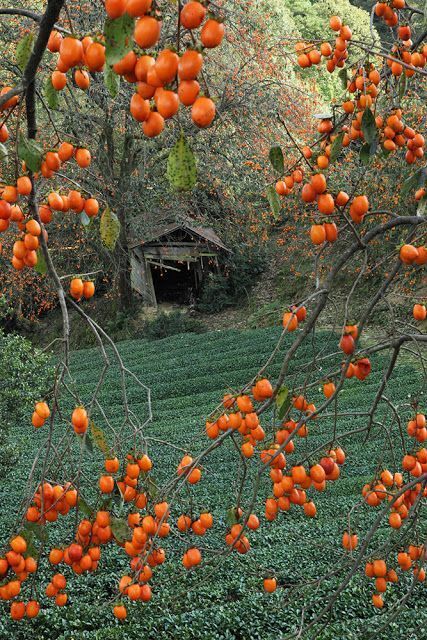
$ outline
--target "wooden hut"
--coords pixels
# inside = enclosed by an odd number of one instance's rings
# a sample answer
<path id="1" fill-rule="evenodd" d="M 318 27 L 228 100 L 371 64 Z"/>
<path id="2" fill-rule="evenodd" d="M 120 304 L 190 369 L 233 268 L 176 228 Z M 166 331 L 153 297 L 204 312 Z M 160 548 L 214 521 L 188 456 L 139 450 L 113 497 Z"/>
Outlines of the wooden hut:
<path id="1" fill-rule="evenodd" d="M 174 222 L 152 229 L 147 237 L 129 243 L 131 258 L 131 275 L 132 287 L 141 295 L 145 305 L 156 307 L 159 302 L 173 302 L 181 304 L 190 304 L 197 298 L 203 279 L 207 273 L 218 270 L 218 258 L 221 253 L 231 253 L 211 228 L 198 226 L 194 221 L 185 220 L 180 222 Z"/>

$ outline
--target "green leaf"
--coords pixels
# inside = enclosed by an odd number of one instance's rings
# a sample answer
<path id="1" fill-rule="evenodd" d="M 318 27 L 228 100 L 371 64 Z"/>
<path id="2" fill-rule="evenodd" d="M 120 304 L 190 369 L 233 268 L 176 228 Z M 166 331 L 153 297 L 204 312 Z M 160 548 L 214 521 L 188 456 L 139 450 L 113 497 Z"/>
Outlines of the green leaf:
<path id="1" fill-rule="evenodd" d="M 27 540 L 27 547 L 26 554 L 25 552 L 26 557 L 32 557 L 37 560 L 39 556 L 39 552 L 34 543 L 33 539 L 29 539 L 31 540 Z"/>
<path id="2" fill-rule="evenodd" d="M 52 84 L 51 76 L 48 75 L 45 80 L 43 90 L 44 96 L 47 102 L 49 107 L 54 110 L 58 109 L 59 103 L 59 92 L 55 90 Z"/>
<path id="3" fill-rule="evenodd" d="M 331 112 L 324 112 L 322 113 L 314 114 L 314 117 L 318 119 L 332 119 L 333 117 L 333 113 Z"/>
<path id="4" fill-rule="evenodd" d="M 119 512 L 118 510 L 119 514 L 120 514 L 124 504 L 123 494 L 117 484 L 115 482 L 113 491 L 111 495 L 111 501 L 118 506 Z"/>
<path id="5" fill-rule="evenodd" d="M 93 420 L 91 420 L 90 425 L 90 430 L 94 443 L 101 452 L 106 456 L 110 455 L 110 448 L 109 446 L 103 430 L 95 424 Z"/>
<path id="6" fill-rule="evenodd" d="M 8 157 L 8 150 L 6 146 L 2 143 L 0 143 L 0 161 L 6 160 Z"/>
<path id="7" fill-rule="evenodd" d="M 101 500 L 100 507 L 99 511 L 100 510 L 102 510 L 111 511 L 111 510 L 113 506 L 113 498 L 111 497 L 106 497 L 105 499 Z"/>
<path id="8" fill-rule="evenodd" d="M 91 223 L 91 218 L 87 215 L 85 211 L 82 211 L 80 215 L 80 220 L 83 226 L 89 226 Z"/>
<path id="9" fill-rule="evenodd" d="M 93 443 L 89 433 L 85 432 L 87 433 L 83 436 L 82 437 L 82 441 L 87 449 L 92 456 L 93 454 Z"/>
<path id="10" fill-rule="evenodd" d="M 154 480 L 153 480 L 151 476 L 149 476 L 147 480 L 147 491 L 150 497 L 150 498 L 154 499 L 158 496 L 159 492 L 158 487 Z"/>
<path id="11" fill-rule="evenodd" d="M 34 268 L 36 272 L 40 274 L 41 275 L 45 275 L 47 272 L 47 267 L 45 259 L 43 252 L 41 248 L 40 247 L 37 251 L 37 263 Z"/>
<path id="12" fill-rule="evenodd" d="M 402 187 L 401 192 L 402 196 L 406 195 L 411 192 L 423 186 L 427 178 L 427 164 L 419 169 L 411 176 L 404 181 Z"/>
<path id="13" fill-rule="evenodd" d="M 131 531 L 127 523 L 126 519 L 121 518 L 113 517 L 110 524 L 112 533 L 116 540 L 120 543 L 124 543 L 125 541 L 130 539 L 131 535 Z"/>
<path id="14" fill-rule="evenodd" d="M 133 41 L 132 37 L 134 28 L 134 19 L 125 12 L 121 17 L 113 20 L 109 18 L 106 19 L 104 29 L 106 52 L 106 58 L 107 64 L 111 66 L 121 60 L 131 49 L 133 45 Z"/>
<path id="15" fill-rule="evenodd" d="M 108 90 L 112 98 L 115 98 L 119 91 L 120 87 L 120 76 L 114 72 L 111 66 L 106 65 L 104 71 L 104 83 Z"/>
<path id="16" fill-rule="evenodd" d="M 378 133 L 377 128 L 375 122 L 375 117 L 370 109 L 365 109 L 362 117 L 361 126 L 365 141 L 370 144 L 376 138 Z"/>
<path id="17" fill-rule="evenodd" d="M 79 496 L 78 503 L 79 510 L 83 512 L 86 515 L 91 518 L 93 515 L 94 511 L 83 498 Z"/>
<path id="18" fill-rule="evenodd" d="M 27 531 L 34 535 L 37 539 L 44 543 L 48 542 L 48 531 L 46 526 L 33 522 L 26 522 L 23 531 Z"/>
<path id="19" fill-rule="evenodd" d="M 195 186 L 197 179 L 197 173 L 195 157 L 182 131 L 181 130 L 180 136 L 169 154 L 167 164 L 167 177 L 172 188 L 178 191 L 191 191 Z"/>
<path id="20" fill-rule="evenodd" d="M 233 507 L 228 510 L 227 515 L 227 523 L 229 527 L 230 527 L 239 522 L 239 520 L 237 508 Z"/>
<path id="21" fill-rule="evenodd" d="M 23 71 L 27 65 L 33 49 L 33 45 L 34 37 L 33 33 L 27 33 L 18 43 L 16 49 L 16 60 L 17 64 L 21 71 Z"/>
<path id="22" fill-rule="evenodd" d="M 406 93 L 407 88 L 408 80 L 407 76 L 404 74 L 402 74 L 399 81 L 399 97 L 401 101 Z"/>
<path id="23" fill-rule="evenodd" d="M 370 144 L 366 143 L 361 147 L 359 154 L 359 157 L 362 164 L 367 165 L 369 164 L 371 159 L 369 151 L 370 147 Z"/>
<path id="24" fill-rule="evenodd" d="M 277 219 L 280 211 L 281 205 L 280 199 L 273 185 L 269 185 L 266 192 L 267 198 L 270 205 L 271 210 L 274 215 L 275 219 Z"/>
<path id="25" fill-rule="evenodd" d="M 19 533 L 25 539 L 27 544 L 27 548 L 25 554 L 26 557 L 32 557 L 37 559 L 39 554 L 38 550 L 35 545 L 34 542 L 35 535 L 33 530 L 25 528 Z M 35 524 L 34 522 L 30 524 Z"/>
<path id="26" fill-rule="evenodd" d="M 38 172 L 41 167 L 43 155 L 43 148 L 34 140 L 28 139 L 20 134 L 18 144 L 18 155 L 21 160 L 25 161 L 27 168 L 34 172 Z"/>
<path id="27" fill-rule="evenodd" d="M 427 209 L 427 198 L 423 197 L 418 203 L 416 214 L 417 216 L 421 217 L 425 217 L 425 216 Z"/>
<path id="28" fill-rule="evenodd" d="M 275 170 L 282 176 L 284 172 L 284 159 L 282 150 L 280 146 L 276 145 L 271 147 L 269 153 L 269 158 L 272 165 Z"/>
<path id="29" fill-rule="evenodd" d="M 363 165 L 368 165 L 375 154 L 377 150 L 378 144 L 378 140 L 376 139 L 371 143 L 365 143 L 361 148 L 359 153 L 359 157 Z"/>
<path id="30" fill-rule="evenodd" d="M 276 396 L 276 405 L 278 412 L 278 417 L 281 421 L 286 414 L 286 413 L 290 406 L 291 400 L 289 393 L 289 391 L 287 387 L 283 385 L 279 390 Z"/>
<path id="31" fill-rule="evenodd" d="M 100 230 L 101 240 L 105 247 L 112 251 L 114 250 L 117 240 L 120 234 L 120 223 L 116 215 L 112 212 L 108 206 L 107 207 L 101 216 L 100 225 Z"/>
<path id="32" fill-rule="evenodd" d="M 348 75 L 348 73 L 347 68 L 343 67 L 338 73 L 338 76 L 340 79 L 341 80 L 343 89 L 347 89 Z"/>
<path id="33" fill-rule="evenodd" d="M 331 147 L 330 160 L 330 162 L 334 162 L 338 157 L 341 152 L 343 146 L 344 132 L 341 132 L 334 140 Z"/>

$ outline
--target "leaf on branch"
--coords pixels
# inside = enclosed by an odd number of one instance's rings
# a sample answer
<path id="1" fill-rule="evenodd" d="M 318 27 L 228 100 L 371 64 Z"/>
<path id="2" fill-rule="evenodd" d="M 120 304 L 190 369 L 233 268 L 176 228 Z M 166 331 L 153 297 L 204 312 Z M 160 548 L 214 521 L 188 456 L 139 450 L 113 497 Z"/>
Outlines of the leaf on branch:
<path id="1" fill-rule="evenodd" d="M 152 478 L 150 475 L 147 480 L 147 488 L 148 494 L 150 498 L 154 499 L 158 496 L 159 492 L 158 487 L 156 483 Z"/>
<path id="2" fill-rule="evenodd" d="M 330 112 L 324 112 L 322 113 L 314 114 L 314 117 L 318 119 L 331 119 L 333 118 L 333 114 Z"/>
<path id="3" fill-rule="evenodd" d="M 361 123 L 361 127 L 364 137 L 366 143 L 372 143 L 377 136 L 377 132 L 378 133 L 375 121 L 375 117 L 370 109 L 365 109 L 363 114 Z"/>
<path id="4" fill-rule="evenodd" d="M 111 251 L 113 251 L 115 247 L 117 241 L 120 234 L 120 223 L 116 215 L 112 212 L 108 206 L 107 206 L 101 217 L 100 224 L 100 232 L 101 240 L 104 246 Z"/>
<path id="5" fill-rule="evenodd" d="M 236 508 L 234 507 L 233 507 L 228 510 L 227 515 L 227 523 L 229 527 L 231 527 L 239 522 L 238 512 Z"/>
<path id="6" fill-rule="evenodd" d="M 43 90 L 44 96 L 47 102 L 49 107 L 54 110 L 58 109 L 59 105 L 59 92 L 55 90 L 52 84 L 51 76 L 48 75 L 45 80 Z"/>
<path id="7" fill-rule="evenodd" d="M 111 511 L 113 504 L 113 498 L 111 497 L 107 497 L 101 501 L 99 510 Z"/>
<path id="8" fill-rule="evenodd" d="M 91 218 L 87 215 L 85 211 L 82 211 L 80 215 L 80 220 L 83 226 L 89 226 L 91 223 Z"/>
<path id="9" fill-rule="evenodd" d="M 338 157 L 341 152 L 343 145 L 344 136 L 344 132 L 341 132 L 334 140 L 331 147 L 330 158 L 330 162 L 334 162 Z"/>
<path id="10" fill-rule="evenodd" d="M 270 205 L 271 210 L 276 220 L 277 219 L 280 211 L 281 205 L 280 199 L 273 185 L 269 185 L 266 192 L 267 198 Z"/>
<path id="11" fill-rule="evenodd" d="M 111 66 L 106 65 L 104 71 L 104 83 L 110 94 L 112 98 L 116 97 L 119 91 L 120 87 L 120 76 L 114 72 Z"/>
<path id="12" fill-rule="evenodd" d="M 419 169 L 411 176 L 404 181 L 402 187 L 401 192 L 402 196 L 406 195 L 410 192 L 415 190 L 423 186 L 427 179 L 427 165 Z"/>
<path id="13" fill-rule="evenodd" d="M 416 215 L 420 217 L 424 217 L 426 215 L 427 209 L 427 198 L 423 197 L 418 203 L 416 214 Z"/>
<path id="14" fill-rule="evenodd" d="M 370 161 L 370 155 L 369 151 L 370 145 L 366 142 L 361 148 L 359 154 L 360 161 L 365 165 L 368 165 Z"/>
<path id="15" fill-rule="evenodd" d="M 126 520 L 122 518 L 113 517 L 111 520 L 111 530 L 114 537 L 119 543 L 123 543 L 128 540 L 131 536 L 131 531 L 128 525 Z"/>
<path id="16" fill-rule="evenodd" d="M 287 386 L 282 386 L 279 390 L 276 396 L 276 405 L 278 412 L 278 417 L 281 421 L 286 414 L 286 413 L 290 406 L 291 400 Z"/>
<path id="17" fill-rule="evenodd" d="M 93 515 L 94 511 L 82 497 L 79 497 L 78 502 L 78 504 L 79 510 L 83 512 L 83 513 L 91 518 Z"/>
<path id="18" fill-rule="evenodd" d="M 375 154 L 377 150 L 378 144 L 378 140 L 376 139 L 371 143 L 366 143 L 362 146 L 360 150 L 359 155 L 361 161 L 363 165 L 368 165 Z"/>
<path id="19" fill-rule="evenodd" d="M 284 159 L 282 150 L 280 146 L 276 145 L 270 148 L 269 154 L 269 158 L 272 165 L 275 170 L 282 176 L 284 172 Z"/>
<path id="20" fill-rule="evenodd" d="M 348 76 L 348 72 L 346 67 L 344 67 L 338 72 L 338 76 L 340 79 L 342 83 L 343 89 L 347 89 Z"/>
<path id="21" fill-rule="evenodd" d="M 400 100 L 402 100 L 406 93 L 408 81 L 407 80 L 407 76 L 404 74 L 402 74 L 399 83 L 399 96 Z"/>
<path id="22" fill-rule="evenodd" d="M 37 262 L 34 268 L 36 272 L 40 274 L 41 275 L 45 275 L 47 272 L 47 267 L 44 255 L 40 247 L 37 251 Z"/>
<path id="23" fill-rule="evenodd" d="M 24 527 L 24 531 L 30 532 L 39 540 L 44 543 L 48 542 L 48 532 L 47 527 L 35 522 L 26 522 Z"/>
<path id="24" fill-rule="evenodd" d="M 83 438 L 83 442 L 85 446 L 91 455 L 93 455 L 93 443 L 91 438 L 88 432 L 87 431 Z"/>
<path id="25" fill-rule="evenodd" d="M 27 168 L 34 172 L 38 172 L 40 170 L 42 161 L 43 154 L 43 150 L 42 146 L 38 144 L 35 140 L 28 139 L 20 134 L 18 144 L 18 155 L 21 160 L 25 161 Z"/>
<path id="26" fill-rule="evenodd" d="M 123 494 L 122 493 L 117 484 L 115 482 L 113 491 L 111 495 L 111 501 L 119 507 L 119 513 L 121 513 L 121 510 L 124 504 Z"/>
<path id="27" fill-rule="evenodd" d="M 101 452 L 106 456 L 110 455 L 110 448 L 109 446 L 103 430 L 95 424 L 93 419 L 90 424 L 90 430 L 94 443 Z"/>
<path id="28" fill-rule="evenodd" d="M 21 71 L 23 71 L 27 65 L 33 49 L 33 45 L 34 37 L 33 33 L 27 33 L 18 43 L 16 49 L 16 60 L 17 64 Z"/>
<path id="29" fill-rule="evenodd" d="M 34 537 L 32 533 L 24 530 L 20 533 L 22 534 L 27 543 L 27 547 L 26 552 L 27 556 L 30 556 L 37 560 L 39 556 L 39 553 L 34 543 Z"/>
<path id="30" fill-rule="evenodd" d="M 0 161 L 6 160 L 8 157 L 8 150 L 6 146 L 2 143 L 0 143 Z"/>
<path id="31" fill-rule="evenodd" d="M 131 49 L 133 44 L 132 36 L 134 27 L 134 19 L 125 12 L 121 17 L 114 19 L 106 18 L 104 30 L 106 51 L 106 60 L 108 65 L 113 65 L 123 58 Z"/>
<path id="32" fill-rule="evenodd" d="M 172 188 L 181 191 L 191 191 L 195 186 L 197 179 L 197 172 L 195 156 L 185 137 L 182 130 L 179 138 L 169 153 L 167 164 L 167 177 Z"/>

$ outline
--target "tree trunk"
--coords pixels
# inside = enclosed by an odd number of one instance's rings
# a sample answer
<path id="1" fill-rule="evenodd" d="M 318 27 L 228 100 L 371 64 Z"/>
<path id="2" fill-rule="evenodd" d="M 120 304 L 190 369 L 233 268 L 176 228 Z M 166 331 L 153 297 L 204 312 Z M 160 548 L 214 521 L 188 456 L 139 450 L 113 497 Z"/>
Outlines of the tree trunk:
<path id="1" fill-rule="evenodd" d="M 130 255 L 127 236 L 127 219 L 125 207 L 118 197 L 115 203 L 115 211 L 120 223 L 120 235 L 116 250 L 116 255 L 119 271 L 119 276 L 118 281 L 120 302 L 123 309 L 128 309 L 132 306 L 133 300 L 133 292 L 131 284 L 131 270 Z M 134 141 L 132 133 L 125 134 L 118 182 L 116 190 L 116 194 L 126 192 L 130 183 L 131 174 L 134 168 L 135 155 L 134 154 Z"/>
<path id="2" fill-rule="evenodd" d="M 122 207 L 118 204 L 116 211 L 120 224 L 120 234 L 116 249 L 116 255 L 119 272 L 118 281 L 119 295 L 121 308 L 127 310 L 132 306 L 133 298 L 133 293 L 131 285 L 131 270 L 130 257 L 126 229 L 126 216 Z"/>

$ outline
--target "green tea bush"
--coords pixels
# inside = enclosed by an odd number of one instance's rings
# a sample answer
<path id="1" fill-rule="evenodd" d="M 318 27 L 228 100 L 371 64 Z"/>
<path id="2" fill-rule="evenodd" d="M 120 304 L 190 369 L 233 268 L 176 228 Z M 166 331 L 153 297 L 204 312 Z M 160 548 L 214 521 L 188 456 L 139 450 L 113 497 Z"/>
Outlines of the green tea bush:
<path id="1" fill-rule="evenodd" d="M 184 333 L 202 333 L 204 330 L 203 324 L 199 321 L 179 311 L 175 311 L 171 313 L 160 312 L 153 320 L 146 321 L 143 326 L 143 333 L 144 337 L 150 340 L 156 340 L 165 338 L 174 335 Z"/>
<path id="2" fill-rule="evenodd" d="M 49 388 L 49 383 L 52 378 L 53 370 L 49 361 L 49 356 L 34 348 L 29 340 L 21 336 L 13 334 L 5 334 L 0 328 L 0 378 L 3 382 L 0 386 L 0 458 L 2 462 L 0 466 L 0 476 L 4 474 L 9 466 L 13 464 L 16 458 L 16 441 L 13 450 L 8 443 L 8 431 L 26 421 L 31 428 L 30 419 L 33 403 L 45 395 Z"/>

